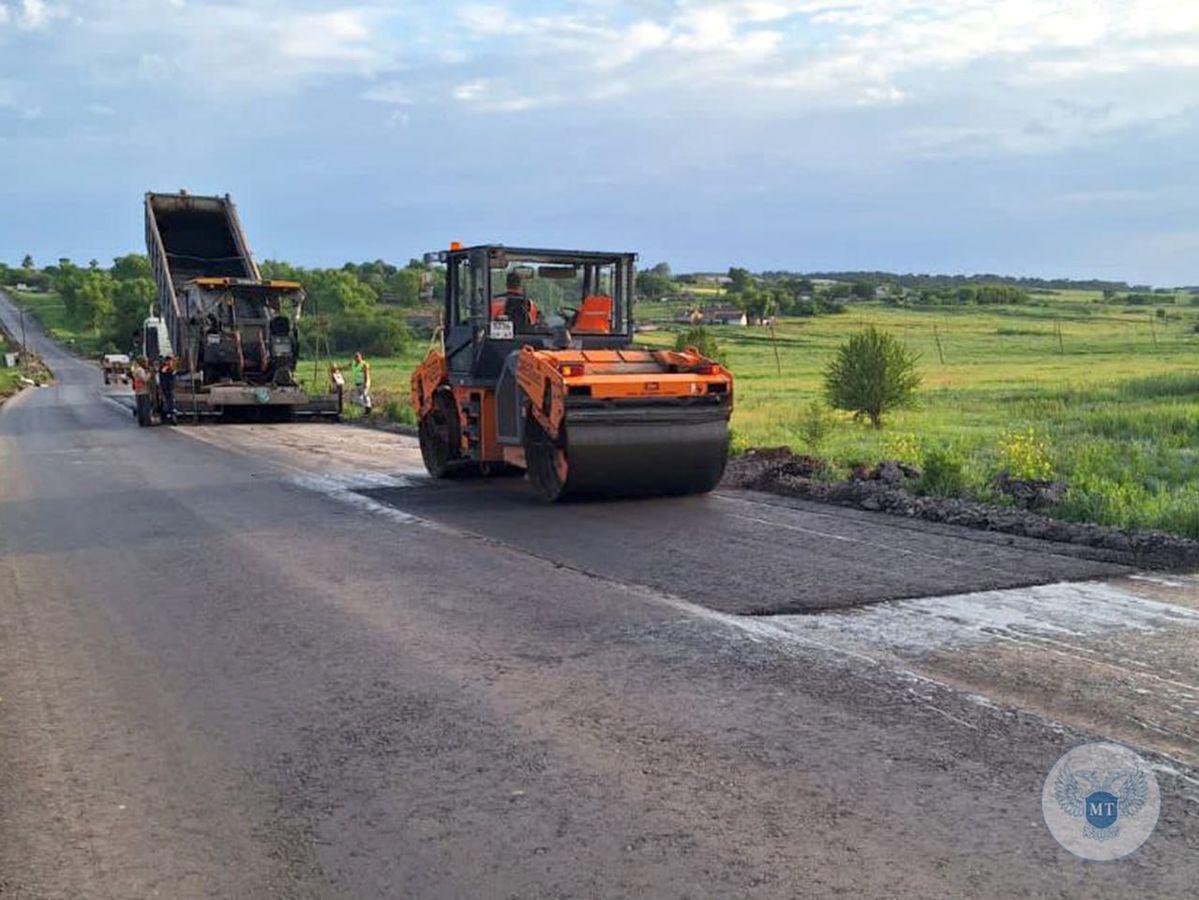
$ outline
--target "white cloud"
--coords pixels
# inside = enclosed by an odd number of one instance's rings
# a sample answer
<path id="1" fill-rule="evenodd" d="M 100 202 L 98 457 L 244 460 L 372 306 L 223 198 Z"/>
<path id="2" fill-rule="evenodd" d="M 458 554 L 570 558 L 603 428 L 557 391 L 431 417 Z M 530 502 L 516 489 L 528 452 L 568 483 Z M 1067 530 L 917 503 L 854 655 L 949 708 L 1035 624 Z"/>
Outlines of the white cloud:
<path id="1" fill-rule="evenodd" d="M 372 32 L 369 22 L 369 14 L 356 10 L 343 9 L 324 13 L 293 16 L 280 22 L 277 29 L 280 52 L 291 59 L 321 63 L 362 65 L 370 67 L 382 64 L 386 57 L 382 48 L 372 41 Z"/>
<path id="2" fill-rule="evenodd" d="M 44 0 L 11 0 L 11 2 L 0 3 L 0 25 L 15 24 L 18 29 L 24 31 L 37 31 L 45 29 L 54 20 L 66 17 L 65 5 L 57 3 L 48 3 Z"/>
<path id="3" fill-rule="evenodd" d="M 665 46 L 669 42 L 671 33 L 667 27 L 652 21 L 642 20 L 634 23 L 622 32 L 611 35 L 610 46 L 605 46 L 602 52 L 598 54 L 594 64 L 601 68 L 617 68 L 628 64 L 649 53 Z"/>
<path id="4" fill-rule="evenodd" d="M 894 147 L 948 149 L 989 145 L 1043 151 L 1136 123 L 1168 122 L 1199 102 L 1199 3 L 1164 0 L 677 0 L 567 0 L 553 5 L 525 0 L 396 3 L 383 0 L 224 0 L 201 4 L 167 0 L 0 0 L 0 21 L 53 34 L 59 66 L 80 68 L 99 90 L 140 79 L 164 91 L 254 99 L 271 93 L 298 92 L 332 79 L 363 79 L 348 89 L 359 99 L 412 108 L 449 96 L 477 110 L 521 111 L 629 98 L 629 106 L 680 115 L 769 118 L 839 110 L 864 119 L 900 106 L 912 116 L 889 124 Z M 1065 105 L 1105 103 L 1104 116 L 1067 115 Z M 57 17 L 70 27 L 46 28 Z"/>
<path id="5" fill-rule="evenodd" d="M 402 84 L 391 82 L 373 87 L 364 94 L 364 98 L 372 101 L 395 105 L 410 105 L 414 102 L 407 88 Z"/>
<path id="6" fill-rule="evenodd" d="M 290 3 L 285 0 L 226 0 L 204 4 L 186 3 L 181 0 L 71 0 L 71 28 L 63 30 L 51 52 L 56 52 L 62 65 L 83 67 L 95 86 L 106 88 L 136 79 L 149 80 L 172 90 L 208 95 L 237 94 L 249 99 L 266 94 L 299 90 L 317 78 L 340 75 L 368 76 L 393 68 L 401 45 L 387 25 L 396 17 L 395 7 L 380 0 L 342 3 Z"/>
<path id="7" fill-rule="evenodd" d="M 452 89 L 452 96 L 456 99 L 467 102 L 476 100 L 483 96 L 489 85 L 489 81 L 482 79 L 477 80 L 457 85 Z"/>

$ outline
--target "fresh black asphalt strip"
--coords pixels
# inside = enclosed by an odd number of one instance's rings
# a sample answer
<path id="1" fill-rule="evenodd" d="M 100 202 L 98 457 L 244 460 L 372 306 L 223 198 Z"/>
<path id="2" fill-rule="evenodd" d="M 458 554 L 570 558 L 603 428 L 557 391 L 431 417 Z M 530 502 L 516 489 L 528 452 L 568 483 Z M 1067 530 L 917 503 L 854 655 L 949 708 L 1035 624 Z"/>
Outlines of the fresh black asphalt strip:
<path id="1" fill-rule="evenodd" d="M 481 536 L 534 556 L 608 579 L 647 586 L 725 613 L 767 615 L 849 608 L 874 602 L 1111 577 L 1131 571 L 1124 566 L 1073 546 L 910 520 L 739 491 L 722 491 L 706 496 L 547 505 L 536 498 L 522 479 L 435 481 L 416 477 L 408 486 L 362 490 L 363 494 L 415 516 Z"/>

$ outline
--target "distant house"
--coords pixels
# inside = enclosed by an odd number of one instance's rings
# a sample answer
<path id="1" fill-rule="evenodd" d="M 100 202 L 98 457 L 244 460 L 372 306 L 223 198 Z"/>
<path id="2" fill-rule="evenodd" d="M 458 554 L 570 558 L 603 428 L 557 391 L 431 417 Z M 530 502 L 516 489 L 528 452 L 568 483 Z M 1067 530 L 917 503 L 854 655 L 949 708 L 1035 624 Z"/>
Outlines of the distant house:
<path id="1" fill-rule="evenodd" d="M 696 284 L 723 286 L 731 284 L 731 279 L 727 274 L 713 273 L 697 273 L 692 276 Z"/>
<path id="2" fill-rule="evenodd" d="M 702 324 L 704 320 L 704 315 L 699 309 L 693 308 L 682 309 L 675 313 L 674 320 L 677 324 L 694 325 Z"/>
<path id="3" fill-rule="evenodd" d="M 713 325 L 727 325 L 743 327 L 748 326 L 748 320 L 746 312 L 735 306 L 723 306 L 721 307 L 710 307 L 703 310 L 703 323 Z"/>

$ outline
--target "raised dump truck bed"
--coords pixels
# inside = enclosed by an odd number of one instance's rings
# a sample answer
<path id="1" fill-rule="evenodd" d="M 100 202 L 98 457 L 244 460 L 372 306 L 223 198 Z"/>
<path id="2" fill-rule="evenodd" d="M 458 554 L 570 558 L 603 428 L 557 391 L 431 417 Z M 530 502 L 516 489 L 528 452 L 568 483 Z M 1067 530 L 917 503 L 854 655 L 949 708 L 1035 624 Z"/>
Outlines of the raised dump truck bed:
<path id="1" fill-rule="evenodd" d="M 252 258 L 234 205 L 229 197 L 149 193 L 146 198 L 146 235 L 152 267 L 157 278 L 164 276 L 177 288 L 188 281 L 199 277 L 231 277 L 257 280 L 261 276 Z"/>

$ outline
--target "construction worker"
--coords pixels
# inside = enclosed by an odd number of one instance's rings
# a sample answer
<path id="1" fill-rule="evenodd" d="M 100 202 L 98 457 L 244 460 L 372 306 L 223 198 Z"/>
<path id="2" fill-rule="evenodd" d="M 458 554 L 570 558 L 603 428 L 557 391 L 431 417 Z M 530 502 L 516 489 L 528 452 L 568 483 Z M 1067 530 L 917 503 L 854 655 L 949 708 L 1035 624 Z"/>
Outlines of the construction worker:
<path id="1" fill-rule="evenodd" d="M 351 366 L 354 388 L 354 403 L 362 407 L 368 415 L 372 410 L 371 398 L 369 393 L 371 384 L 369 363 L 364 360 L 361 352 L 356 352 Z"/>
<path id="2" fill-rule="evenodd" d="M 176 413 L 174 395 L 174 388 L 176 375 L 174 357 L 167 355 L 158 366 L 158 383 L 162 398 L 162 411 L 163 419 L 173 424 L 176 422 Z"/>
<path id="3" fill-rule="evenodd" d="M 135 393 L 135 406 L 132 416 L 140 421 L 147 413 L 145 408 L 148 398 L 144 392 L 145 385 L 151 378 L 151 368 L 148 360 L 139 355 L 134 355 L 130 370 L 132 387 Z"/>
<path id="4" fill-rule="evenodd" d="M 536 311 L 524 291 L 520 272 L 513 270 L 508 272 L 506 279 L 506 291 L 502 296 L 504 313 L 514 324 L 517 331 L 526 328 L 536 320 Z"/>

